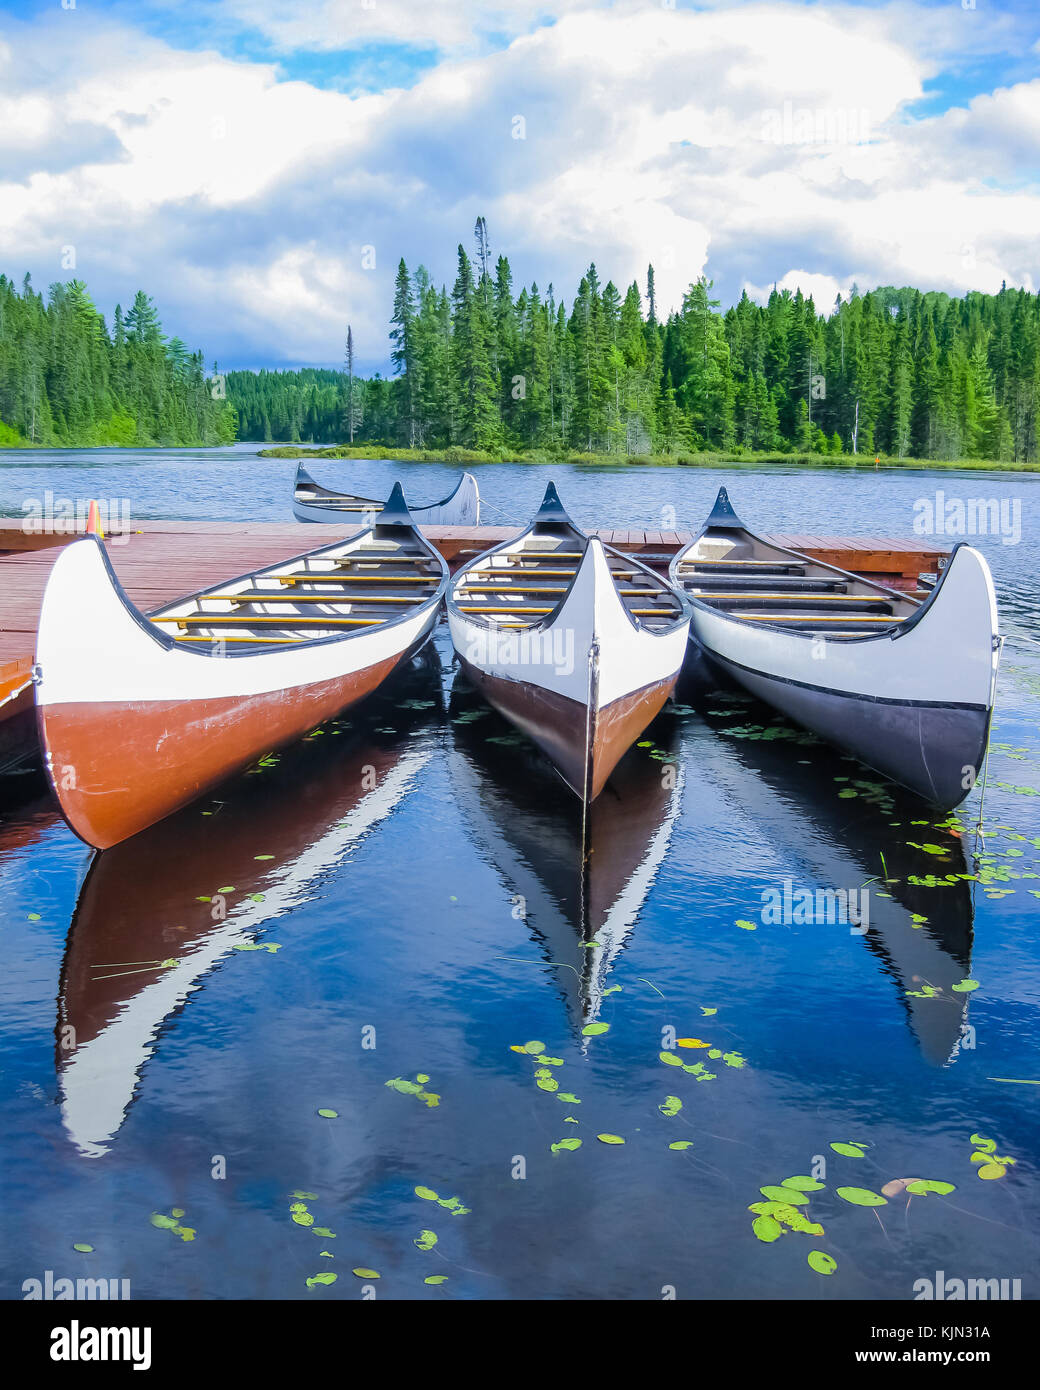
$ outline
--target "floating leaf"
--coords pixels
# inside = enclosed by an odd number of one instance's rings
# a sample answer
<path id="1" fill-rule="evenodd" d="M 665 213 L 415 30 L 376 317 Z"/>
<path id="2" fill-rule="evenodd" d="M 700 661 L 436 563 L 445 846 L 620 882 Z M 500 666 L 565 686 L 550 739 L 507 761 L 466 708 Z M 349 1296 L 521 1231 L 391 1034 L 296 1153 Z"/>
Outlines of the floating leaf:
<path id="1" fill-rule="evenodd" d="M 421 1073 L 417 1073 L 415 1078 L 417 1083 L 424 1085 L 431 1079 L 428 1075 Z"/>
<path id="2" fill-rule="evenodd" d="M 271 854 L 263 854 L 254 856 L 255 861 L 263 861 L 272 860 L 275 856 Z"/>
<path id="3" fill-rule="evenodd" d="M 197 1232 L 194 1228 L 178 1225 L 173 1226 L 173 1232 L 181 1237 L 182 1241 L 193 1241 Z"/>
<path id="4" fill-rule="evenodd" d="M 315 1226 L 313 1229 L 313 1233 L 327 1239 L 332 1239 L 337 1238 L 337 1234 L 327 1227 L 319 1227 Z"/>
<path id="5" fill-rule="evenodd" d="M 825 1185 L 810 1176 L 796 1175 L 782 1180 L 781 1187 L 789 1187 L 800 1192 L 811 1192 L 824 1189 Z"/>
<path id="6" fill-rule="evenodd" d="M 759 1189 L 763 1196 L 772 1201 L 790 1205 L 797 1205 L 808 1204 L 809 1198 L 806 1194 L 792 1187 L 775 1186 L 763 1186 Z"/>
<path id="7" fill-rule="evenodd" d="M 710 1048 L 712 1044 L 696 1038 L 683 1038 L 676 1040 L 676 1046 L 681 1048 L 692 1049 L 699 1049 Z"/>
<path id="8" fill-rule="evenodd" d="M 567 1104 L 581 1104 L 580 1099 L 571 1093 L 562 1091 L 557 1093 L 556 1098 L 561 1101 Z"/>
<path id="9" fill-rule="evenodd" d="M 682 1140 L 673 1142 L 668 1145 L 669 1150 L 684 1150 L 693 1146 L 693 1142 L 688 1140 Z"/>
<path id="10" fill-rule="evenodd" d="M 987 1180 L 993 1180 L 1001 1178 L 1006 1174 L 1007 1168 L 1000 1164 L 995 1162 L 988 1162 L 977 1169 L 977 1174 L 980 1179 Z"/>
<path id="11" fill-rule="evenodd" d="M 581 1033 L 585 1036 L 596 1036 L 604 1034 L 609 1031 L 610 1025 L 602 1022 L 587 1023 L 583 1028 Z"/>
<path id="12" fill-rule="evenodd" d="M 423 1186 L 416 1186 L 414 1189 L 415 1194 L 421 1198 L 427 1200 L 438 1200 L 438 1194 L 430 1188 Z"/>
<path id="13" fill-rule="evenodd" d="M 551 1151 L 555 1153 L 561 1151 L 574 1151 L 582 1146 L 582 1140 L 578 1138 L 566 1138 L 551 1144 Z"/>
<path id="14" fill-rule="evenodd" d="M 745 919 L 737 919 L 735 924 L 740 928 L 745 930 L 752 931 L 758 930 L 756 924 Z"/>
<path id="15" fill-rule="evenodd" d="M 447 1281 L 448 1276 L 444 1275 L 433 1275 L 425 1278 L 423 1283 L 430 1285 L 438 1285 Z"/>
<path id="16" fill-rule="evenodd" d="M 149 1219 L 153 1226 L 160 1229 L 167 1229 L 171 1230 L 178 1224 L 176 1219 L 170 1216 L 158 1213 L 152 1213 Z"/>
<path id="17" fill-rule="evenodd" d="M 926 1195 L 931 1192 L 940 1195 L 947 1195 L 956 1190 L 953 1184 L 941 1181 L 916 1179 L 906 1183 L 906 1190 L 914 1195 Z"/>
<path id="18" fill-rule="evenodd" d="M 320 1117 L 327 1118 L 338 1118 L 338 1112 L 332 1109 L 322 1108 L 317 1111 L 317 1113 Z"/>
<path id="19" fill-rule="evenodd" d="M 623 1138 L 617 1135 L 608 1133 L 602 1133 L 597 1135 L 597 1139 L 604 1144 L 613 1145 L 620 1145 L 626 1142 Z"/>
<path id="20" fill-rule="evenodd" d="M 814 1250 L 809 1253 L 807 1259 L 810 1266 L 814 1271 L 822 1275 L 831 1275 L 837 1267 L 835 1259 L 827 1253 L 819 1250 Z"/>
<path id="21" fill-rule="evenodd" d="M 659 1059 L 665 1064 L 673 1066 L 683 1066 L 681 1059 L 672 1052 L 663 1051 L 659 1053 Z"/>
<path id="22" fill-rule="evenodd" d="M 314 1224 L 314 1218 L 312 1214 L 305 1211 L 292 1213 L 292 1219 L 295 1223 L 308 1228 Z"/>
<path id="23" fill-rule="evenodd" d="M 878 1206 L 887 1204 L 886 1198 L 868 1189 L 857 1187 L 840 1187 L 835 1190 L 841 1198 L 850 1204 L 862 1206 Z"/>
<path id="24" fill-rule="evenodd" d="M 682 1103 L 681 1099 L 675 1096 L 669 1095 L 662 1104 L 657 1107 L 663 1115 L 672 1116 L 678 1113 L 682 1108 Z"/>
<path id="25" fill-rule="evenodd" d="M 865 1146 L 857 1144 L 845 1143 L 831 1143 L 830 1146 L 834 1151 L 844 1156 L 851 1157 L 860 1157 L 864 1156 Z"/>
<path id="26" fill-rule="evenodd" d="M 94 1247 L 92 1245 L 85 1243 L 77 1243 L 72 1246 L 74 1250 L 81 1253 L 90 1253 L 94 1251 Z"/>
<path id="27" fill-rule="evenodd" d="M 407 1080 L 398 1076 L 389 1080 L 385 1084 L 386 1086 L 404 1094 L 415 1095 L 419 1095 L 422 1090 L 422 1086 L 416 1082 Z"/>
<path id="28" fill-rule="evenodd" d="M 533 1054 L 539 1054 L 545 1052 L 545 1044 L 540 1041 L 530 1041 L 525 1044 L 523 1049 L 526 1053 Z"/>
<path id="29" fill-rule="evenodd" d="M 365 1279 L 377 1279 L 381 1277 L 379 1273 L 372 1269 L 364 1267 L 355 1267 L 352 1271 L 357 1277 Z"/>
<path id="30" fill-rule="evenodd" d="M 769 1215 L 759 1215 L 753 1223 L 753 1232 L 760 1241 L 770 1243 L 780 1238 L 782 1234 L 782 1227 L 774 1217 Z"/>
<path id="31" fill-rule="evenodd" d="M 559 1085 L 556 1079 L 551 1076 L 539 1078 L 536 1083 L 539 1088 L 550 1093 L 558 1091 Z"/>
<path id="32" fill-rule="evenodd" d="M 423 1229 L 420 1234 L 413 1242 L 420 1250 L 428 1250 L 433 1248 L 438 1242 L 438 1236 L 432 1231 Z"/>
<path id="33" fill-rule="evenodd" d="M 970 978 L 966 978 L 960 982 L 951 986 L 952 991 L 965 993 L 972 992 L 980 987 L 980 983 L 976 980 Z"/>

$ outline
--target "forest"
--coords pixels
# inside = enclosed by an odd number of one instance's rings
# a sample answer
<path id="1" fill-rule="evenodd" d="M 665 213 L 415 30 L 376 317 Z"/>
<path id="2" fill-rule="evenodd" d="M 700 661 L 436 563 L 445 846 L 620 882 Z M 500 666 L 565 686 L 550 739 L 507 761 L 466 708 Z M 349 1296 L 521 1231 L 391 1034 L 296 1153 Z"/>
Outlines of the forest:
<path id="1" fill-rule="evenodd" d="M 418 450 L 452 446 L 494 454 L 551 458 L 576 453 L 637 457 L 702 451 L 858 455 L 902 458 L 1037 463 L 1040 402 L 1040 296 L 1004 286 L 996 296 L 973 292 L 957 299 L 943 293 L 888 287 L 838 298 L 824 313 L 803 293 L 773 290 L 764 306 L 746 296 L 723 313 L 704 276 L 690 285 L 678 309 L 660 313 L 652 265 L 642 286 L 634 281 L 624 292 L 590 265 L 568 307 L 552 285 L 515 287 L 508 257 L 491 258 L 486 222 L 477 220 L 473 256 L 459 244 L 454 285 L 436 287 L 424 266 L 398 265 L 390 324 L 393 376 L 362 379 L 354 374 L 352 330 L 344 370 L 229 372 L 226 385 L 245 439 L 323 443 L 368 443 Z"/>
<path id="2" fill-rule="evenodd" d="M 202 352 L 190 352 L 180 338 L 165 338 L 158 311 L 151 298 L 139 290 L 126 314 L 116 305 L 111 331 L 80 280 L 51 284 L 46 298 L 35 291 L 27 274 L 20 290 L 6 275 L 0 275 L 0 445 L 80 446 L 123 445 L 208 445 L 225 443 L 237 437 L 237 423 L 233 407 L 205 378 Z"/>
<path id="3" fill-rule="evenodd" d="M 515 287 L 508 257 L 492 257 L 486 221 L 477 218 L 472 256 L 460 243 L 454 285 L 438 287 L 425 267 L 398 264 L 390 318 L 391 374 L 363 377 L 354 371 L 354 330 L 347 328 L 344 367 L 229 372 L 210 384 L 199 353 L 164 335 L 156 304 L 141 290 L 126 313 L 116 305 L 111 331 L 80 280 L 53 284 L 45 297 L 0 275 L 0 445 L 193 445 L 245 440 L 474 452 L 481 456 L 544 459 L 590 455 L 633 459 L 694 454 L 874 456 L 896 459 L 988 461 L 1028 467 L 1040 461 L 1040 296 L 1017 288 L 962 296 L 892 286 L 838 298 L 825 312 L 801 292 L 773 291 L 764 305 L 746 296 L 722 312 L 709 278 L 692 282 L 679 306 L 664 314 L 659 307 L 653 267 L 623 292 L 590 264 L 569 305 L 551 284 Z M 374 343 L 366 354 L 378 360 L 384 344 Z"/>

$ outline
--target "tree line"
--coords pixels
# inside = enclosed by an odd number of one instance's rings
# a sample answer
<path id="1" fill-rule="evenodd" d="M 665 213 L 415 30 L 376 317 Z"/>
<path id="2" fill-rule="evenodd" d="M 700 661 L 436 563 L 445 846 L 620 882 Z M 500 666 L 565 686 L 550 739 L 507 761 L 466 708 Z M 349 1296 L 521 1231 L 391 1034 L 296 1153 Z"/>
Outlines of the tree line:
<path id="1" fill-rule="evenodd" d="M 233 408 L 217 387 L 206 380 L 201 352 L 190 352 L 179 337 L 166 338 L 154 300 L 139 290 L 126 314 L 116 305 L 111 332 L 81 280 L 51 284 L 46 297 L 35 291 L 27 274 L 20 289 L 7 277 L 0 274 L 0 443 L 62 446 L 219 444 L 235 439 L 238 426 Z"/>
<path id="2" fill-rule="evenodd" d="M 486 222 L 479 218 L 472 256 L 459 244 L 454 286 L 436 286 L 425 266 L 398 265 L 390 325 L 393 377 L 357 378 L 353 372 L 354 340 L 350 333 L 349 371 L 231 373 L 227 384 L 246 438 L 324 443 L 360 441 L 420 449 L 456 446 L 486 451 L 583 452 L 628 455 L 737 450 L 1037 462 L 1040 403 L 1040 297 L 1019 289 L 962 296 L 890 287 L 838 297 L 826 314 L 799 291 L 773 290 L 764 306 L 744 295 L 724 313 L 704 276 L 692 283 L 678 308 L 660 315 L 653 268 L 623 292 L 590 264 L 570 304 L 533 282 L 516 293 L 508 257 L 491 258 Z"/>

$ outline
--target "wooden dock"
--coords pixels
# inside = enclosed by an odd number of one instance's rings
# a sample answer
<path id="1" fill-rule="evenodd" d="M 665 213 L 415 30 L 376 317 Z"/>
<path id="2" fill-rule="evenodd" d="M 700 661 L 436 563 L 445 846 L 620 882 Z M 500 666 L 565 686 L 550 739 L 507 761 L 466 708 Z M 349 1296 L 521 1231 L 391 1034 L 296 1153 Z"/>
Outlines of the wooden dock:
<path id="1" fill-rule="evenodd" d="M 185 594 L 296 555 L 308 549 L 355 533 L 355 527 L 305 526 L 295 522 L 235 523 L 181 521 L 142 521 L 126 533 L 110 532 L 106 543 L 111 562 L 132 603 L 147 613 Z M 57 549 L 74 537 L 68 534 L 26 534 L 20 521 L 0 519 L 0 773 L 34 756 L 36 745 L 31 679 L 38 616 L 43 590 Z M 841 537 L 776 533 L 769 539 L 822 561 L 900 589 L 917 590 L 921 573 L 934 573 L 944 562 L 949 549 L 917 538 L 911 541 L 872 537 Z M 422 530 L 453 566 L 516 534 L 518 527 L 429 527 Z M 689 532 L 634 529 L 603 529 L 593 532 L 605 542 L 660 566 L 692 538 Z"/>

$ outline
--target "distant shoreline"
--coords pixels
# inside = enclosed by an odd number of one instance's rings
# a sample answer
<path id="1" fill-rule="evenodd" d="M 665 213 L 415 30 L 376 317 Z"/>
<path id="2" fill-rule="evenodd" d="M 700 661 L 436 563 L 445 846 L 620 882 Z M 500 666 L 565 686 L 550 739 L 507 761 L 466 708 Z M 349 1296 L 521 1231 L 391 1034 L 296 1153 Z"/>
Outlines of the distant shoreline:
<path id="1" fill-rule="evenodd" d="M 907 469 L 994 472 L 1040 472 L 1040 463 L 1018 463 L 987 460 L 933 460 L 881 456 L 876 466 L 873 457 L 772 452 L 723 454 L 710 452 L 685 452 L 672 455 L 637 454 L 629 455 L 565 452 L 557 456 L 534 452 L 493 453 L 459 448 L 420 450 L 373 445 L 338 445 L 321 447 L 299 444 L 284 444 L 258 449 L 258 457 L 282 459 L 342 459 L 470 465 L 505 463 L 623 468 L 627 466 L 684 467 L 735 467 L 792 466 L 824 470 L 847 469 L 862 471 Z"/>

